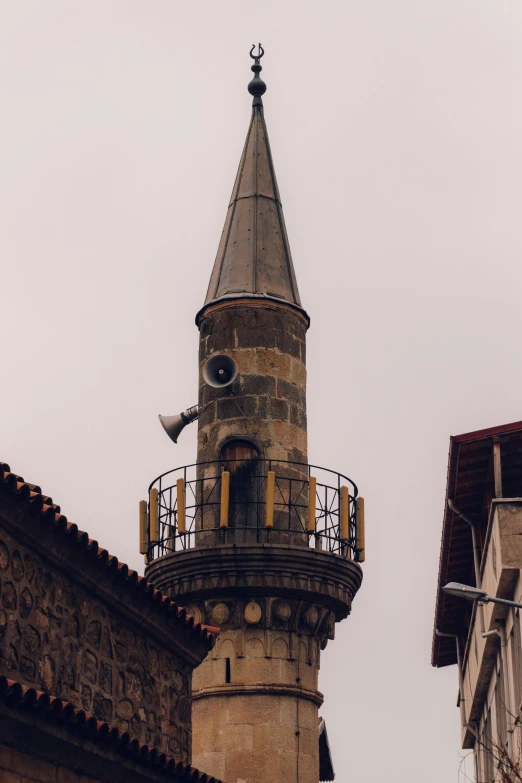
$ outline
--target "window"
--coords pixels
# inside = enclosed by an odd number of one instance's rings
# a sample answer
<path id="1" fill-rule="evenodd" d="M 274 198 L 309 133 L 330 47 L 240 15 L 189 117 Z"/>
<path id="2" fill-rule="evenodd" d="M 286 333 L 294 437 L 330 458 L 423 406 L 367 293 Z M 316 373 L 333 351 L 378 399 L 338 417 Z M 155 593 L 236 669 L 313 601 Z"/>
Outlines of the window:
<path id="1" fill-rule="evenodd" d="M 248 441 L 240 440 L 236 440 L 227 443 L 223 448 L 221 454 L 221 458 L 227 465 L 228 470 L 235 472 L 251 460 L 257 459 L 259 455 L 257 448 Z"/>
<path id="2" fill-rule="evenodd" d="M 264 483 L 262 476 L 263 470 L 263 465 L 259 458 L 259 454 L 255 446 L 246 440 L 236 440 L 226 443 L 221 452 L 222 468 L 230 473 L 228 519 L 228 527 L 236 529 L 235 538 L 236 543 L 256 542 L 257 530 L 260 526 L 258 518 L 261 512 L 260 497 Z"/>

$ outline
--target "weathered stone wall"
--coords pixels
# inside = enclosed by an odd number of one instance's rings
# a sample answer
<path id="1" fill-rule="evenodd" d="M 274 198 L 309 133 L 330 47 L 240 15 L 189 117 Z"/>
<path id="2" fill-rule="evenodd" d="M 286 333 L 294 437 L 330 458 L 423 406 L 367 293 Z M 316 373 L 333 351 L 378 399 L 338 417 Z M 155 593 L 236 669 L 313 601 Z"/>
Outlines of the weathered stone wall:
<path id="1" fill-rule="evenodd" d="M 0 672 L 10 678 L 53 694 L 93 714 L 100 720 L 109 722 L 142 741 L 184 761 L 189 761 L 191 742 L 191 669 L 167 648 L 163 648 L 121 617 L 115 609 L 72 581 L 46 560 L 18 542 L 4 531 L 0 530 Z"/>
<path id="2" fill-rule="evenodd" d="M 20 752 L 0 743 L 0 783 L 98 783 L 98 779 L 74 772 L 58 763 L 52 763 L 36 757 L 29 753 Z"/>
<path id="3" fill-rule="evenodd" d="M 52 764 L 41 759 L 14 750 L 4 745 L 0 745 L 0 782 L 5 783 L 94 783 L 95 779 L 74 773 L 58 764 Z"/>
<path id="4" fill-rule="evenodd" d="M 198 462 L 211 461 L 219 458 L 220 449 L 227 440 L 246 438 L 254 443 L 264 458 L 307 463 L 306 380 L 306 323 L 303 317 L 290 309 L 264 303 L 256 306 L 251 303 L 247 305 L 233 304 L 217 307 L 207 312 L 200 322 L 200 363 L 199 406 L 212 402 L 199 419 Z M 213 389 L 204 382 L 202 372 L 207 359 L 215 353 L 225 353 L 233 357 L 238 364 L 239 372 L 233 384 L 223 389 Z"/>
<path id="5" fill-rule="evenodd" d="M 218 626 L 220 633 L 215 647 L 193 674 L 193 762 L 215 775 L 232 783 L 274 783 L 319 783 L 319 763 L 318 708 L 323 698 L 317 689 L 320 651 L 334 635 L 335 622 L 347 616 L 362 578 L 360 565 L 338 555 L 299 546 L 272 544 L 240 546 L 229 542 L 225 544 L 182 550 L 154 561 L 147 567 L 147 577 L 166 593 L 177 597 L 196 621 Z M 236 533 L 233 528 L 227 531 L 231 538 Z"/>
<path id="6" fill-rule="evenodd" d="M 290 783 L 317 783 L 319 776 L 318 709 L 323 697 L 317 689 L 321 647 L 333 633 L 334 616 L 318 604 L 275 598 L 246 598 L 242 600 L 210 600 L 186 607 L 198 620 L 203 614 L 221 625 L 219 641 L 204 662 L 194 671 L 193 688 L 194 707 L 193 759 L 195 764 L 232 783 L 241 780 L 269 783 L 281 780 Z"/>
<path id="7" fill-rule="evenodd" d="M 264 498 L 265 482 L 258 479 L 272 469 L 278 477 L 272 542 L 308 545 L 307 537 L 302 535 L 303 525 L 296 513 L 288 515 L 288 502 L 300 502 L 306 512 L 307 494 L 307 467 L 306 378 L 306 322 L 300 314 L 290 308 L 264 302 L 217 305 L 206 312 L 200 323 L 200 362 L 198 462 L 211 464 L 199 464 L 198 475 L 204 495 L 212 491 L 217 461 L 226 443 L 246 440 L 256 447 L 261 461 L 251 465 L 252 481 L 247 482 L 244 468 L 242 475 L 235 475 L 233 464 L 230 491 L 230 525 L 237 528 L 233 538 L 238 543 L 257 541 L 258 518 Z M 231 386 L 215 389 L 204 382 L 203 371 L 209 357 L 223 352 L 234 358 L 238 366 L 238 374 Z M 216 528 L 216 508 L 210 506 L 198 527 L 207 531 Z M 198 546 L 219 542 L 219 536 L 206 533 L 197 539 Z M 300 483 L 287 484 L 290 477 Z M 239 496 L 242 502 L 234 507 L 234 502 Z M 251 502 L 245 505 L 249 493 Z"/>

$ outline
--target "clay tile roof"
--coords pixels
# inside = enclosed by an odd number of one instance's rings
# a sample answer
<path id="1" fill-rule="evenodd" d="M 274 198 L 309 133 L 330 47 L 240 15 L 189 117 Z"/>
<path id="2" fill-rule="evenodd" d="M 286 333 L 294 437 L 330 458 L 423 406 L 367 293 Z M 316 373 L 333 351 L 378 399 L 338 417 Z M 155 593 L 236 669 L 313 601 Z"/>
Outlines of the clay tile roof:
<path id="1" fill-rule="evenodd" d="M 124 580 L 129 590 L 137 590 L 158 607 L 173 614 L 177 622 L 184 624 L 198 640 L 205 642 L 210 650 L 213 645 L 219 628 L 195 623 L 192 617 L 174 601 L 162 593 L 143 577 L 113 556 L 105 549 L 99 546 L 97 541 L 90 538 L 87 533 L 80 530 L 76 524 L 69 521 L 60 511 L 60 507 L 54 504 L 51 498 L 43 494 L 39 486 L 25 482 L 22 477 L 12 472 L 8 464 L 0 460 L 0 497 L 7 494 L 17 503 L 25 506 L 41 523 L 54 526 L 55 532 L 63 537 L 64 542 L 81 550 L 94 562 L 118 579 Z"/>
<path id="2" fill-rule="evenodd" d="M 99 721 L 92 715 L 59 698 L 26 686 L 0 675 L 0 700 L 9 706 L 39 714 L 52 722 L 64 724 L 71 730 L 75 730 L 91 739 L 95 739 L 105 743 L 118 752 L 145 766 L 153 766 L 155 771 L 160 771 L 168 776 L 197 783 L 223 783 L 216 778 L 200 772 L 194 768 L 138 741 L 127 733 L 105 722 Z"/>

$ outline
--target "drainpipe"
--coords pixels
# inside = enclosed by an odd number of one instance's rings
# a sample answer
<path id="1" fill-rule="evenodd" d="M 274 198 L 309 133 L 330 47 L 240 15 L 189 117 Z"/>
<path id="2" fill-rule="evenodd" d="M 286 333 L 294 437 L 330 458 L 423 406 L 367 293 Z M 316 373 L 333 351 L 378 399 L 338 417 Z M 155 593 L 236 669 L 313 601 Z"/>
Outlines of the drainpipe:
<path id="1" fill-rule="evenodd" d="M 500 639 L 501 667 L 504 682 L 504 706 L 506 713 L 507 739 L 507 748 L 508 756 L 512 759 L 512 734 L 514 730 L 514 723 L 512 726 L 512 714 L 510 708 L 510 695 L 511 695 L 509 678 L 507 660 L 507 639 L 504 625 L 490 631 L 482 634 L 483 639 L 497 634 Z"/>
<path id="2" fill-rule="evenodd" d="M 436 635 L 440 637 L 454 638 L 456 645 L 459 688 L 459 698 L 462 726 L 467 727 L 466 720 L 465 702 L 464 691 L 464 687 L 462 665 L 462 661 L 459 638 L 458 634 L 455 634 L 443 632 L 436 628 L 435 631 Z"/>
<path id="3" fill-rule="evenodd" d="M 480 552 L 479 548 L 477 527 L 476 524 L 465 515 L 456 507 L 451 499 L 448 499 L 448 506 L 452 511 L 470 526 L 472 535 L 472 539 L 474 566 L 476 586 L 481 589 L 480 560 Z M 481 630 L 481 634 L 485 630 L 483 609 L 483 605 L 479 603 L 479 614 Z"/>

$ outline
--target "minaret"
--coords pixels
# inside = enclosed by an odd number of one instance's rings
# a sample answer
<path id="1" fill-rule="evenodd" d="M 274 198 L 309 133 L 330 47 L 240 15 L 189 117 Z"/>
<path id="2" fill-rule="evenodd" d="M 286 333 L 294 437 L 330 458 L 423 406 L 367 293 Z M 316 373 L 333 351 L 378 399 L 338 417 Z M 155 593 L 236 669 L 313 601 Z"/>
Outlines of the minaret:
<path id="1" fill-rule="evenodd" d="M 238 382 L 228 390 L 228 396 L 204 383 L 201 375 L 199 399 L 200 407 L 213 400 L 199 418 L 198 461 L 214 460 L 225 443 L 245 437 L 253 453 L 269 458 L 307 463 L 305 339 L 310 319 L 301 306 L 265 122 L 262 99 L 266 86 L 259 76 L 261 65 L 257 56 L 252 69 L 255 75 L 247 88 L 253 96 L 252 115 L 204 305 L 195 319 L 200 331 L 200 360 L 202 364 L 218 350 L 231 354 L 238 364 Z M 229 456 L 234 449 L 231 444 L 224 449 Z"/>
<path id="2" fill-rule="evenodd" d="M 146 553 L 146 578 L 185 607 L 196 621 L 220 627 L 219 642 L 193 676 L 193 764 L 230 783 L 319 783 L 318 709 L 324 700 L 318 689 L 319 653 L 334 636 L 334 624 L 347 616 L 363 575 L 359 563 L 364 559 L 363 504 L 352 481 L 339 473 L 307 464 L 305 339 L 310 320 L 300 301 L 265 122 L 262 99 L 267 87 L 260 77 L 261 45 L 252 65 L 254 77 L 247 88 L 253 97 L 252 116 L 204 306 L 195 317 L 200 336 L 198 464 L 173 470 L 152 482 L 142 551 Z"/>

